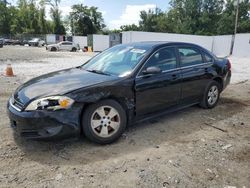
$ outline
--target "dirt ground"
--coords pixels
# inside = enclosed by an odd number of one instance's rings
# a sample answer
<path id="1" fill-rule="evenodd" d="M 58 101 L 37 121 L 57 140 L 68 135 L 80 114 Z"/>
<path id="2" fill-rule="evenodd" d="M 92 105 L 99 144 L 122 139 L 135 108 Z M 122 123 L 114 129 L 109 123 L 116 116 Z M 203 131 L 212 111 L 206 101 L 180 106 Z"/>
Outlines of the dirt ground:
<path id="1" fill-rule="evenodd" d="M 13 135 L 6 112 L 6 103 L 12 92 L 25 80 L 23 75 L 17 75 L 13 78 L 7 78 L 0 74 L 0 187 L 115 187 L 181 187 L 200 188 L 204 187 L 219 188 L 250 188 L 250 81 L 245 81 L 232 84 L 222 93 L 220 101 L 217 107 L 211 110 L 205 110 L 195 106 L 149 121 L 129 127 L 120 139 L 114 144 L 102 146 L 91 143 L 84 138 L 79 138 L 53 142 L 40 142 L 21 139 Z M 39 60 L 39 64 L 45 64 L 49 57 L 55 61 L 72 61 L 85 60 L 81 53 L 48 53 L 41 49 L 29 49 L 29 59 L 24 55 L 20 55 L 23 48 L 9 47 L 5 52 L 0 50 L 0 66 L 9 62 L 16 64 L 25 61 Z M 10 60 L 6 53 L 12 56 Z"/>

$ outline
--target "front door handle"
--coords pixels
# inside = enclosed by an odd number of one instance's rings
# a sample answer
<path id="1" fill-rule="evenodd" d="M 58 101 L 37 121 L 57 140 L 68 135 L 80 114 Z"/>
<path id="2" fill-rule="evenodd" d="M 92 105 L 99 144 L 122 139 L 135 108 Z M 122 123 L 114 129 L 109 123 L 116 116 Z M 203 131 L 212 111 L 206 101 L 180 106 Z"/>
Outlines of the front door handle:
<path id="1" fill-rule="evenodd" d="M 208 72 L 208 68 L 205 68 L 205 72 L 207 73 Z"/>
<path id="2" fill-rule="evenodd" d="M 172 75 L 172 80 L 176 80 L 177 79 L 177 75 L 175 74 Z"/>

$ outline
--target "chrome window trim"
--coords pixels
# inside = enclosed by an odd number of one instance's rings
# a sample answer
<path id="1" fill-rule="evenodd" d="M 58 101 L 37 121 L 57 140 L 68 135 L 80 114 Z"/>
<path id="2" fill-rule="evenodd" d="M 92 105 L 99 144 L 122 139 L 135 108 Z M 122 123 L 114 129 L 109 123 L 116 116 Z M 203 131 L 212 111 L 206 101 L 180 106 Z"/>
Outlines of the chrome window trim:
<path id="1" fill-rule="evenodd" d="M 181 70 L 190 68 L 203 65 L 210 65 L 214 64 L 214 57 L 212 62 L 205 62 L 193 65 L 185 66 L 182 67 L 180 61 L 180 67 L 177 67 L 175 69 L 171 69 L 163 71 L 160 73 L 165 73 L 173 71 Z M 151 76 L 155 74 L 141 75 L 140 74 L 145 65 L 149 60 L 152 56 L 160 50 L 165 49 L 163 48 L 168 48 L 173 47 L 171 48 L 176 48 L 176 46 L 165 46 L 161 48 L 160 48 L 152 54 L 148 58 L 144 64 L 140 69 L 137 74 L 135 78 L 140 78 L 148 76 Z M 178 66 L 178 55 L 176 53 L 177 57 L 176 55 L 177 64 L 176 65 Z M 198 49 L 201 55 L 202 56 L 201 50 Z M 192 47 L 189 48 L 193 48 L 197 49 L 198 48 Z M 178 45 L 177 48 L 179 48 Z"/>
<path id="2" fill-rule="evenodd" d="M 181 67 L 181 69 L 191 68 L 194 67 L 203 65 L 207 65 L 211 64 L 212 66 L 213 62 L 208 62 L 206 63 L 201 63 L 193 65 L 185 66 Z"/>
<path id="3" fill-rule="evenodd" d="M 213 62 L 207 62 L 209 63 L 204 63 L 193 65 L 188 66 L 184 67 L 181 67 L 173 69 L 163 71 L 160 73 L 158 74 L 165 73 L 175 71 L 186 69 L 195 67 L 203 65 L 213 65 Z M 142 75 L 136 76 L 136 78 L 140 78 L 154 75 L 159 75 L 157 74 L 150 74 L 146 75 Z"/>

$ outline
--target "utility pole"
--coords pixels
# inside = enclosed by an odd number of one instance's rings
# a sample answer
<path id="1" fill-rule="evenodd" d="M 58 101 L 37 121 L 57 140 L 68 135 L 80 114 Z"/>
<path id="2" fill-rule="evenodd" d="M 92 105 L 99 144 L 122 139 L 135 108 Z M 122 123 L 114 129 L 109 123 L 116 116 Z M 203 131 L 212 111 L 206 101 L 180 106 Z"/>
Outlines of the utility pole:
<path id="1" fill-rule="evenodd" d="M 235 37 L 237 33 L 238 21 L 239 10 L 239 6 L 240 0 L 237 0 L 236 9 L 236 13 L 235 22 L 234 35 L 233 33 L 231 44 L 230 55 L 232 55 L 235 41 Z"/>

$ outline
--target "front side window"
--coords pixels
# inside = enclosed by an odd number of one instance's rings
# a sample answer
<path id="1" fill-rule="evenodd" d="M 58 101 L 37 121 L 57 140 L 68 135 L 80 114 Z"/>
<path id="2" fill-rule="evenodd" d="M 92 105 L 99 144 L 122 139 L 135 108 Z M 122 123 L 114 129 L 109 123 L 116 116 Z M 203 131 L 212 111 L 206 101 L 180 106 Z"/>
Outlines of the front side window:
<path id="1" fill-rule="evenodd" d="M 159 68 L 163 71 L 172 70 L 170 69 L 175 69 L 177 65 L 177 61 L 176 57 L 175 48 L 173 47 L 168 47 L 159 50 L 151 56 L 149 60 L 146 63 L 143 70 L 145 70 L 149 67 L 150 67 L 154 66 Z"/>
<path id="2" fill-rule="evenodd" d="M 183 67 L 195 65 L 202 64 L 203 62 L 202 56 L 199 50 L 194 48 L 188 47 L 182 47 L 178 49 L 181 63 L 181 67 Z"/>
<path id="3" fill-rule="evenodd" d="M 88 71 L 92 71 L 105 73 L 107 74 L 114 75 L 122 77 L 126 76 L 132 73 L 136 66 L 142 59 L 150 49 L 152 47 L 144 46 L 137 46 L 123 45 L 119 45 L 111 48 L 101 53 L 82 66 L 82 68 Z"/>

